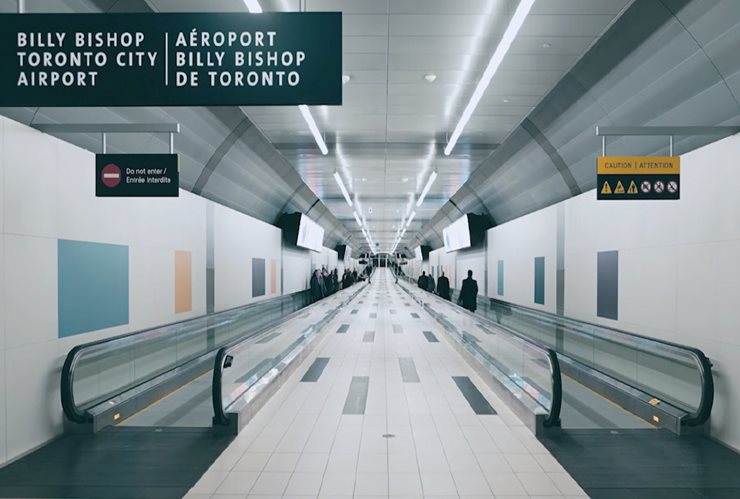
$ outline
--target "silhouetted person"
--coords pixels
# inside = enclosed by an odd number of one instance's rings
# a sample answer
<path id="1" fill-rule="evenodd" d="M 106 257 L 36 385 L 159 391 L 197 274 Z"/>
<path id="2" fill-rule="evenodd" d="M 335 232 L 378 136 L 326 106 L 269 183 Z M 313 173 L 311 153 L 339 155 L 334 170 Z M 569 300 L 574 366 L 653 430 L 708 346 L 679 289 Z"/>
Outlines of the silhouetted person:
<path id="1" fill-rule="evenodd" d="M 459 298 L 457 303 L 460 304 L 466 309 L 473 312 L 477 309 L 477 299 L 478 289 L 477 282 L 472 277 L 473 273 L 472 270 L 468 270 L 468 275 L 467 279 L 463 280 Z"/>
<path id="2" fill-rule="evenodd" d="M 449 279 L 444 275 L 443 271 L 437 281 L 437 294 L 444 299 L 450 301 L 450 294 Z"/>
<path id="3" fill-rule="evenodd" d="M 312 302 L 316 302 L 322 298 L 320 281 L 319 280 L 320 272 L 317 268 L 313 273 L 310 280 L 310 294 Z"/>
<path id="4" fill-rule="evenodd" d="M 423 271 L 421 276 L 419 276 L 417 283 L 419 288 L 423 289 L 427 289 L 427 284 L 428 278 L 426 275 L 425 271 Z"/>
<path id="5" fill-rule="evenodd" d="M 434 293 L 435 289 L 435 284 L 434 279 L 432 275 L 427 276 L 427 286 L 426 290 L 432 293 Z"/>

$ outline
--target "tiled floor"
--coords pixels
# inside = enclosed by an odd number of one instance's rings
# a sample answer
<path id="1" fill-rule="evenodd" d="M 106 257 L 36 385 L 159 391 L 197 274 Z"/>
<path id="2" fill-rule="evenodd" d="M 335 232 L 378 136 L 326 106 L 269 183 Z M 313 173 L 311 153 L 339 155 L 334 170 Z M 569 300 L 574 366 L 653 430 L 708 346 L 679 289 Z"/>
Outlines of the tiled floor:
<path id="1" fill-rule="evenodd" d="M 548 452 L 442 338 L 445 331 L 414 303 L 404 309 L 410 313 L 390 314 L 390 309 L 400 307 L 407 297 L 394 284 L 390 274 L 381 268 L 366 291 L 335 320 L 314 352 L 209 469 L 186 498 L 348 497 L 456 497 L 467 498 L 482 497 L 585 497 L 584 492 Z M 477 415 L 452 377 L 468 376 L 498 414 Z M 316 357 L 330 358 L 317 382 L 300 381 Z M 364 385 L 351 381 L 366 377 L 369 381 L 363 414 L 344 414 L 346 408 L 362 407 Z M 420 381 L 411 376 L 402 377 L 402 365 L 414 367 Z M 429 342 L 422 331 L 430 331 L 441 341 Z M 338 324 L 350 324 L 345 334 L 336 334 Z M 365 332 L 374 331 L 374 342 Z"/>

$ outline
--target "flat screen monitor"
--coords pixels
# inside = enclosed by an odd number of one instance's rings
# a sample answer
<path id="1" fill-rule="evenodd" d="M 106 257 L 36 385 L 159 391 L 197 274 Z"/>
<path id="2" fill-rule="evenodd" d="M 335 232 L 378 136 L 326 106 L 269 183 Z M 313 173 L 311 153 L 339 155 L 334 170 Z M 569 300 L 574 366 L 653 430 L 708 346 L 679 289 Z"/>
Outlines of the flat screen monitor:
<path id="1" fill-rule="evenodd" d="M 324 228 L 305 215 L 302 214 L 300 218 L 300 223 L 296 243 L 296 245 L 310 250 L 319 252 L 322 250 L 324 234 Z"/>
<path id="2" fill-rule="evenodd" d="M 446 252 L 449 252 L 470 247 L 471 245 L 471 233 L 468 219 L 468 215 L 464 215 L 444 229 L 443 230 L 444 245 Z"/>

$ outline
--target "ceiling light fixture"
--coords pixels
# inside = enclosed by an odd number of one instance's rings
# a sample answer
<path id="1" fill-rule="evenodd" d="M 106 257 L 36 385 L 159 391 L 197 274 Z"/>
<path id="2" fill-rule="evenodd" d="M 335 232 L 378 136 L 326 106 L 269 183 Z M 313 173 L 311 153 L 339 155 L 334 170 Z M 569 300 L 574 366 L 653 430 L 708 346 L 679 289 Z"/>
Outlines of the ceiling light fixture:
<path id="1" fill-rule="evenodd" d="M 343 76 L 342 74 L 341 80 L 343 85 L 347 84 L 351 79 L 351 76 L 346 74 L 344 74 Z"/>
<path id="2" fill-rule="evenodd" d="M 488 86 L 503 60 L 511 45 L 533 5 L 535 0 L 520 0 L 518 5 L 505 31 L 486 68 L 471 97 L 444 150 L 444 154 L 449 156 L 451 152 Z"/>
<path id="3" fill-rule="evenodd" d="M 542 44 L 542 47 L 545 48 L 549 48 L 553 45 L 551 43 L 547 42 L 546 42 Z"/>
<path id="4" fill-rule="evenodd" d="M 243 0 L 246 5 L 250 13 L 261 13 L 263 12 L 258 0 Z"/>
<path id="5" fill-rule="evenodd" d="M 408 228 L 413 220 L 416 214 L 416 211 L 412 211 L 412 212 L 407 222 L 407 223 L 406 227 Z"/>
<path id="6" fill-rule="evenodd" d="M 348 205 L 351 207 L 353 206 L 350 195 L 346 188 L 338 171 L 334 171 L 334 178 L 340 189 Z"/>
<path id="7" fill-rule="evenodd" d="M 430 83 L 434 82 L 437 78 L 437 75 L 432 73 L 428 73 L 430 74 L 425 74 L 424 77 L 425 80 Z"/>
<path id="8" fill-rule="evenodd" d="M 328 149 L 326 145 L 315 121 L 307 105 L 298 105 L 299 109 L 304 119 L 308 125 L 311 132 L 317 144 L 323 155 L 328 154 Z"/>
<path id="9" fill-rule="evenodd" d="M 438 175 L 436 171 L 433 171 L 430 176 L 416 204 L 417 207 L 420 207 L 432 185 L 436 179 Z"/>

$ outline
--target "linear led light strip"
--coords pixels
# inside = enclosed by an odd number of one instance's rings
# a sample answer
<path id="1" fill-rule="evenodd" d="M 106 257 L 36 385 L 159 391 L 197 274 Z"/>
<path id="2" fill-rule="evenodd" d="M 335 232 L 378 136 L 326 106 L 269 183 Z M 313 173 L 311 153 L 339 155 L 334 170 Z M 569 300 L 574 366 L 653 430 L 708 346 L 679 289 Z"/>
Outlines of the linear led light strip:
<path id="1" fill-rule="evenodd" d="M 490 60 L 483 75 L 477 85 L 459 121 L 456 126 L 450 139 L 444 150 L 444 155 L 449 155 L 456 144 L 463 130 L 467 124 L 489 84 L 495 74 L 534 4 L 535 0 L 520 0 L 520 1 L 501 39 Z"/>
<path id="2" fill-rule="evenodd" d="M 432 185 L 436 179 L 438 175 L 436 171 L 433 171 L 430 176 L 418 200 L 416 204 L 417 207 L 420 207 L 429 191 Z"/>
<path id="3" fill-rule="evenodd" d="M 299 105 L 298 107 L 312 134 L 317 144 L 323 155 L 328 155 L 328 149 L 315 121 L 309 109 L 306 105 Z M 263 11 L 258 0 L 243 0 L 250 13 L 262 13 Z"/>

